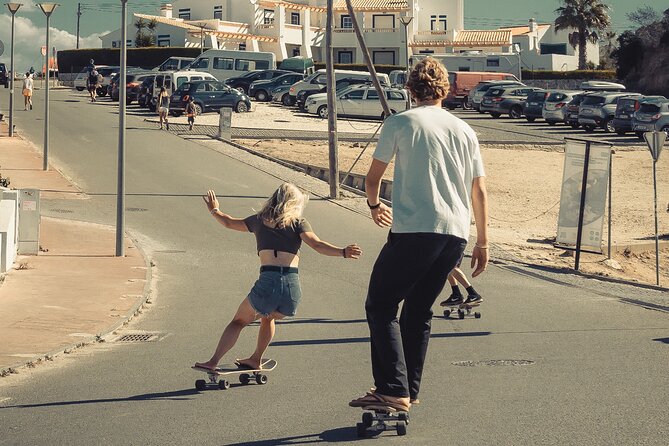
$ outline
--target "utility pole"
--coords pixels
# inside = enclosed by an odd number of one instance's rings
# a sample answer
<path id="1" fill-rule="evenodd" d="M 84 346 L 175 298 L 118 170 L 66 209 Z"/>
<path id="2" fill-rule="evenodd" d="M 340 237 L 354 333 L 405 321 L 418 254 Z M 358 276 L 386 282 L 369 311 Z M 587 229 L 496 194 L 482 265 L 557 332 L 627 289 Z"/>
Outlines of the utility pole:
<path id="1" fill-rule="evenodd" d="M 79 49 L 80 31 L 80 18 L 82 14 L 81 11 L 81 3 L 78 3 L 77 12 L 77 24 L 76 33 L 77 37 L 76 44 L 76 49 Z"/>
<path id="2" fill-rule="evenodd" d="M 337 117 L 336 88 L 336 81 L 334 72 L 333 49 L 332 43 L 333 31 L 333 0 L 327 0 L 326 39 L 326 79 L 327 91 L 328 125 L 329 157 L 329 170 L 330 198 L 335 199 L 339 199 L 339 179 L 338 156 Z"/>

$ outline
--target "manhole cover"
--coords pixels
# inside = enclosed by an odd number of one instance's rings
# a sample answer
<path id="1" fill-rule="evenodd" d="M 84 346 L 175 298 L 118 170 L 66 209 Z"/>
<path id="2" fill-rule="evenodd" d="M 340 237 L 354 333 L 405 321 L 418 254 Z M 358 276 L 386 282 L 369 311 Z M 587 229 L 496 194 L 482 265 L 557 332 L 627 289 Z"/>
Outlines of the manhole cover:
<path id="1" fill-rule="evenodd" d="M 65 214 L 66 213 L 72 213 L 75 211 L 64 209 L 51 209 L 48 211 L 56 213 L 61 213 Z"/>
<path id="2" fill-rule="evenodd" d="M 501 360 L 492 360 L 470 361 L 462 361 L 454 362 L 451 364 L 458 366 L 474 367 L 479 366 L 516 366 L 531 365 L 536 362 L 529 360 L 507 359 L 503 359 Z"/>
<path id="3" fill-rule="evenodd" d="M 144 212 L 148 210 L 149 209 L 143 208 L 130 207 L 125 209 L 125 210 L 129 212 Z"/>
<path id="4" fill-rule="evenodd" d="M 155 342 L 161 338 L 161 333 L 142 333 L 140 334 L 129 334 L 123 335 L 116 340 L 116 342 Z"/>

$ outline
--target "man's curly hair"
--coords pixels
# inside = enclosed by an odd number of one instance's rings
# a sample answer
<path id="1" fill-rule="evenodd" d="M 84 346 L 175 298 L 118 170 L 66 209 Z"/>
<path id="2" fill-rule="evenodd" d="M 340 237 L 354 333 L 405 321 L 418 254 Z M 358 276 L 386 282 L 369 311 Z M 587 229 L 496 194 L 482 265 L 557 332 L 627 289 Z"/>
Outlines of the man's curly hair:
<path id="1" fill-rule="evenodd" d="M 409 76 L 406 86 L 414 97 L 418 102 L 442 99 L 446 97 L 450 86 L 448 78 L 448 72 L 444 65 L 436 59 L 432 57 L 427 57 L 415 65 Z"/>

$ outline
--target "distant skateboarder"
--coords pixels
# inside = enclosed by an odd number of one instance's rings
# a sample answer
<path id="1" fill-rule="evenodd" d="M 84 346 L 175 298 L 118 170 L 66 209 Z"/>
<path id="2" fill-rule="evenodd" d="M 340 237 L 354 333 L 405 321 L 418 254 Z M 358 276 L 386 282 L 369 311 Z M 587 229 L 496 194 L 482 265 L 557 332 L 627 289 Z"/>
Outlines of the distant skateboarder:
<path id="1" fill-rule="evenodd" d="M 261 318 L 256 351 L 248 358 L 236 361 L 239 366 L 257 369 L 261 366 L 261 359 L 275 332 L 275 320 L 295 315 L 301 296 L 301 288 L 298 274 L 299 250 L 303 241 L 321 255 L 354 259 L 360 258 L 361 251 L 357 244 L 351 244 L 345 247 L 338 247 L 320 239 L 314 232 L 309 222 L 301 216 L 309 197 L 292 184 L 284 182 L 266 202 L 259 212 L 244 219 L 232 217 L 219 209 L 219 203 L 213 190 L 209 190 L 204 199 L 210 212 L 216 220 L 227 228 L 242 232 L 251 232 L 255 235 L 258 255 L 260 262 L 260 275 L 248 295 L 242 302 L 232 320 L 225 329 L 211 358 L 207 362 L 196 363 L 195 367 L 207 369 L 215 369 L 222 358 L 235 344 L 242 329 L 254 321 Z"/>

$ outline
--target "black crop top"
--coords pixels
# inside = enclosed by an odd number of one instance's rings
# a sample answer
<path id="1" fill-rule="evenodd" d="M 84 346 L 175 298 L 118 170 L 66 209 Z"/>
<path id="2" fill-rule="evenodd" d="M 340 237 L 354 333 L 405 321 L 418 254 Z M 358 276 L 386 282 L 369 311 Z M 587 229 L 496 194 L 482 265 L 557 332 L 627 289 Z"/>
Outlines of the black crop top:
<path id="1" fill-rule="evenodd" d="M 278 251 L 286 252 L 294 254 L 298 253 L 302 242 L 300 234 L 304 232 L 312 232 L 312 228 L 307 220 L 303 218 L 284 228 L 272 228 L 265 225 L 257 213 L 244 219 L 244 222 L 250 232 L 254 233 L 256 240 L 258 253 L 262 250 L 273 250 L 276 256 Z"/>

